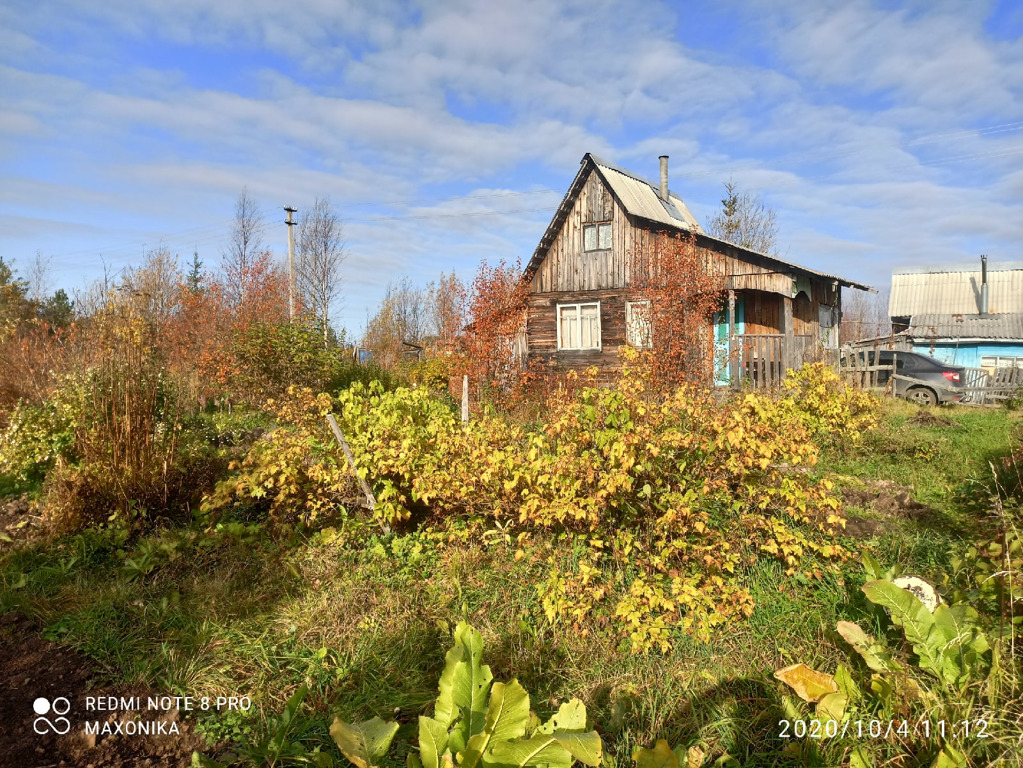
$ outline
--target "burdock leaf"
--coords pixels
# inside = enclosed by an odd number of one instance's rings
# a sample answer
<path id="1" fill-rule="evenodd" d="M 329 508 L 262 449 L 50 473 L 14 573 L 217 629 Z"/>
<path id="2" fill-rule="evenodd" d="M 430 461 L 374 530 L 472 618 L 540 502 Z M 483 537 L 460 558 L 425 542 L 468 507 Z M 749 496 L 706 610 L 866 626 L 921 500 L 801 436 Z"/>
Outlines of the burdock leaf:
<path id="1" fill-rule="evenodd" d="M 498 683 L 494 685 L 486 715 L 485 724 L 481 732 L 471 737 L 460 761 L 461 768 L 475 768 L 485 753 L 496 745 L 518 739 L 524 735 L 529 716 L 529 698 L 527 693 L 515 679 L 508 684 Z"/>
<path id="2" fill-rule="evenodd" d="M 484 756 L 484 764 L 488 766 L 511 768 L 520 768 L 543 765 L 555 768 L 568 768 L 573 763 L 573 756 L 551 735 L 536 735 L 531 738 L 497 743 Z"/>
<path id="3" fill-rule="evenodd" d="M 385 722 L 377 716 L 368 721 L 352 725 L 336 717 L 330 728 L 330 734 L 343 754 L 358 768 L 374 768 L 386 754 L 399 727 L 396 722 Z"/>
<path id="4" fill-rule="evenodd" d="M 671 749 L 667 741 L 659 738 L 652 749 L 641 748 L 633 751 L 633 759 L 636 764 L 636 768 L 678 768 L 678 757 Z"/>
<path id="5" fill-rule="evenodd" d="M 452 753 L 457 753 L 466 749 L 469 740 L 483 730 L 487 715 L 487 701 L 493 677 L 489 666 L 482 664 L 483 639 L 480 633 L 464 622 L 460 622 L 454 632 L 456 647 L 461 648 L 461 658 L 455 661 L 450 680 L 450 695 L 453 708 L 450 716 L 442 708 L 441 714 L 450 717 L 449 723 L 460 717 L 448 739 Z M 442 698 L 444 698 L 444 687 L 447 683 L 442 676 Z M 443 722 L 444 717 L 435 717 Z M 449 652 L 449 663 L 452 656 Z"/>
<path id="6" fill-rule="evenodd" d="M 774 677 L 788 685 L 806 702 L 815 703 L 821 700 L 825 696 L 832 693 L 837 693 L 839 689 L 833 676 L 813 670 L 804 664 L 799 663 L 776 671 Z"/>
<path id="7" fill-rule="evenodd" d="M 856 624 L 848 621 L 838 621 L 837 630 L 843 638 L 863 659 L 871 670 L 881 673 L 896 673 L 900 671 L 899 665 L 895 662 L 887 648 L 879 643 L 875 639 Z"/>
<path id="8" fill-rule="evenodd" d="M 423 768 L 442 768 L 442 758 L 447 748 L 448 742 L 448 733 L 446 725 L 442 722 L 425 716 L 419 716 L 419 737 L 420 757 Z"/>

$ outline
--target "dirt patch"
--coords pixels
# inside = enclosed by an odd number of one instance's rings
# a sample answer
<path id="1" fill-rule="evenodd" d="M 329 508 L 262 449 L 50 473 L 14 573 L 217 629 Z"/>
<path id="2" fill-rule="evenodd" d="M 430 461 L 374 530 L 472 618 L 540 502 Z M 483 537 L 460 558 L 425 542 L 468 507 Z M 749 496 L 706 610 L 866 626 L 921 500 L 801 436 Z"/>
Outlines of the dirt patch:
<path id="1" fill-rule="evenodd" d="M 27 540 L 38 534 L 42 525 L 41 515 L 37 502 L 32 501 L 28 493 L 21 496 L 0 501 L 0 546 L 16 540 Z"/>
<path id="2" fill-rule="evenodd" d="M 2 735 L 1 768 L 177 768 L 191 765 L 192 750 L 205 749 L 205 741 L 194 732 L 191 721 L 181 720 L 176 710 L 148 711 L 147 693 L 106 686 L 89 658 L 43 639 L 25 616 L 15 613 L 0 617 L 0 728 Z M 119 706 L 111 711 L 87 710 L 87 697 L 115 697 Z M 99 734 L 86 734 L 86 723 L 98 723 Z M 122 698 L 139 703 L 135 706 L 120 707 Z M 145 723 L 146 734 L 139 725 Z"/>
<path id="3" fill-rule="evenodd" d="M 958 426 L 953 420 L 938 415 L 929 410 L 920 409 L 913 418 L 909 419 L 909 423 L 926 427 L 947 427 Z"/>
<path id="4" fill-rule="evenodd" d="M 845 505 L 858 507 L 873 513 L 872 517 L 850 517 L 847 522 L 846 533 L 855 538 L 870 538 L 887 529 L 886 522 L 894 520 L 907 520 L 919 522 L 926 522 L 939 514 L 934 508 L 913 499 L 911 495 L 912 489 L 891 481 L 867 481 L 860 487 L 842 489 L 842 495 Z"/>

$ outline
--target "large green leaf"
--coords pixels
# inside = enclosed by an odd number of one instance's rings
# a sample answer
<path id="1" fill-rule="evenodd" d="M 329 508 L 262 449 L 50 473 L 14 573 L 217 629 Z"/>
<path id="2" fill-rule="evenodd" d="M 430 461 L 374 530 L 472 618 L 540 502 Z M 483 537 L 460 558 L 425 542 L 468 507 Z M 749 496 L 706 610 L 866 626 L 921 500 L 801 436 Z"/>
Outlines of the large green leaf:
<path id="1" fill-rule="evenodd" d="M 459 642 L 459 632 L 462 626 L 461 623 L 455 633 L 455 645 L 447 651 L 445 662 L 445 666 L 439 681 L 439 695 L 436 701 L 434 719 L 443 723 L 448 729 L 457 717 L 459 713 L 454 700 L 455 679 L 466 655 L 464 646 Z"/>
<path id="2" fill-rule="evenodd" d="M 875 764 L 870 751 L 864 746 L 857 746 L 850 752 L 849 759 L 849 768 L 874 768 Z"/>
<path id="3" fill-rule="evenodd" d="M 558 712 L 536 730 L 536 734 L 552 735 L 575 759 L 587 765 L 596 766 L 600 765 L 602 754 L 602 743 L 598 734 L 594 731 L 586 732 L 586 714 L 585 705 L 577 698 L 559 706 Z"/>
<path id="4" fill-rule="evenodd" d="M 460 649 L 460 654 L 448 655 L 449 665 L 454 658 L 451 674 L 446 678 L 441 676 L 441 696 L 437 699 L 441 717 L 435 714 L 435 718 L 443 722 L 445 717 L 458 720 L 449 737 L 449 745 L 452 752 L 457 753 L 465 750 L 470 739 L 483 731 L 487 715 L 487 700 L 493 678 L 490 667 L 482 664 L 483 639 L 481 634 L 465 622 L 460 622 L 454 632 L 456 649 Z M 451 713 L 446 712 L 447 697 L 450 697 Z"/>
<path id="5" fill-rule="evenodd" d="M 574 759 L 594 768 L 600 765 L 602 758 L 602 742 L 599 735 L 594 731 L 579 733 L 556 732 L 551 736 L 568 751 Z"/>
<path id="6" fill-rule="evenodd" d="M 583 732 L 586 728 L 586 713 L 585 706 L 579 699 L 574 699 L 560 706 L 558 712 L 536 730 L 537 733 L 550 734 L 557 732 Z"/>
<path id="7" fill-rule="evenodd" d="M 894 623 L 903 628 L 906 638 L 912 645 L 920 658 L 922 668 L 925 656 L 928 662 L 932 662 L 937 652 L 929 643 L 928 638 L 934 623 L 934 617 L 924 604 L 910 591 L 883 580 L 867 582 L 861 589 L 872 603 L 886 607 Z"/>
<path id="8" fill-rule="evenodd" d="M 191 758 L 191 768 L 227 768 L 227 765 L 216 761 L 208 757 L 197 751 L 193 751 Z"/>
<path id="9" fill-rule="evenodd" d="M 330 728 L 330 734 L 343 754 L 358 768 L 374 768 L 386 754 L 399 727 L 396 722 L 385 722 L 377 716 L 368 721 L 353 725 L 336 718 Z"/>
<path id="10" fill-rule="evenodd" d="M 483 763 L 490 768 L 522 768 L 526 766 L 551 766 L 551 768 L 568 768 L 574 762 L 571 753 L 552 736 L 540 734 L 530 738 L 497 743 L 484 756 Z"/>
<path id="11" fill-rule="evenodd" d="M 448 732 L 447 727 L 443 722 L 423 716 L 419 716 L 419 739 L 420 757 L 423 768 L 443 768 L 444 757 L 448 744 Z"/>
<path id="12" fill-rule="evenodd" d="M 515 679 L 508 684 L 496 683 L 493 687 L 483 729 L 471 737 L 466 748 L 459 759 L 461 768 L 475 768 L 488 750 L 501 743 L 519 739 L 524 735 L 529 715 L 529 698 L 527 693 Z"/>
<path id="13" fill-rule="evenodd" d="M 939 752 L 932 764 L 931 768 L 966 768 L 967 764 L 967 756 L 961 751 L 951 745 L 946 743 Z"/>
<path id="14" fill-rule="evenodd" d="M 865 573 L 872 580 L 884 579 L 884 571 L 881 565 L 868 551 L 864 551 L 861 558 Z"/>

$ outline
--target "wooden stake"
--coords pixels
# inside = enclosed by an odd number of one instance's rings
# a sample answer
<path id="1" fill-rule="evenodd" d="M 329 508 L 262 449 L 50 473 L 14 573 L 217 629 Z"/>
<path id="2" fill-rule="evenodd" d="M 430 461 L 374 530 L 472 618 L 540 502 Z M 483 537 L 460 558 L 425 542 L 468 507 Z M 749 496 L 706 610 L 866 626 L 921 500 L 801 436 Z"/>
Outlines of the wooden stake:
<path id="1" fill-rule="evenodd" d="M 327 414 L 326 418 L 330 427 L 333 432 L 343 451 L 350 467 L 355 475 L 366 498 L 366 506 L 371 512 L 375 512 L 376 502 L 372 490 L 366 480 L 360 476 L 356 467 L 353 454 L 349 445 L 339 427 L 333 414 Z M 391 530 L 389 524 L 384 520 L 380 520 L 381 526 L 385 534 L 390 534 Z"/>

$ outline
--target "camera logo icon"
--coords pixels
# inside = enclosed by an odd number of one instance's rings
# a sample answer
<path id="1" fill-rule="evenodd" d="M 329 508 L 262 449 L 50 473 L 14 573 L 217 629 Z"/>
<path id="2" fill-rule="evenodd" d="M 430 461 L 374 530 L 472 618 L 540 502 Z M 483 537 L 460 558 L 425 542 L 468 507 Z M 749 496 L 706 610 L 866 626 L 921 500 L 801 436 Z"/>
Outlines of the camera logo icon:
<path id="1" fill-rule="evenodd" d="M 57 697 L 52 702 L 44 697 L 38 697 L 33 703 L 33 710 L 37 716 L 33 723 L 33 730 L 40 735 L 52 732 L 58 735 L 63 735 L 69 732 L 71 724 L 68 718 L 62 716 L 70 711 L 70 701 L 64 697 Z M 45 715 L 52 714 L 57 716 L 52 721 Z"/>

